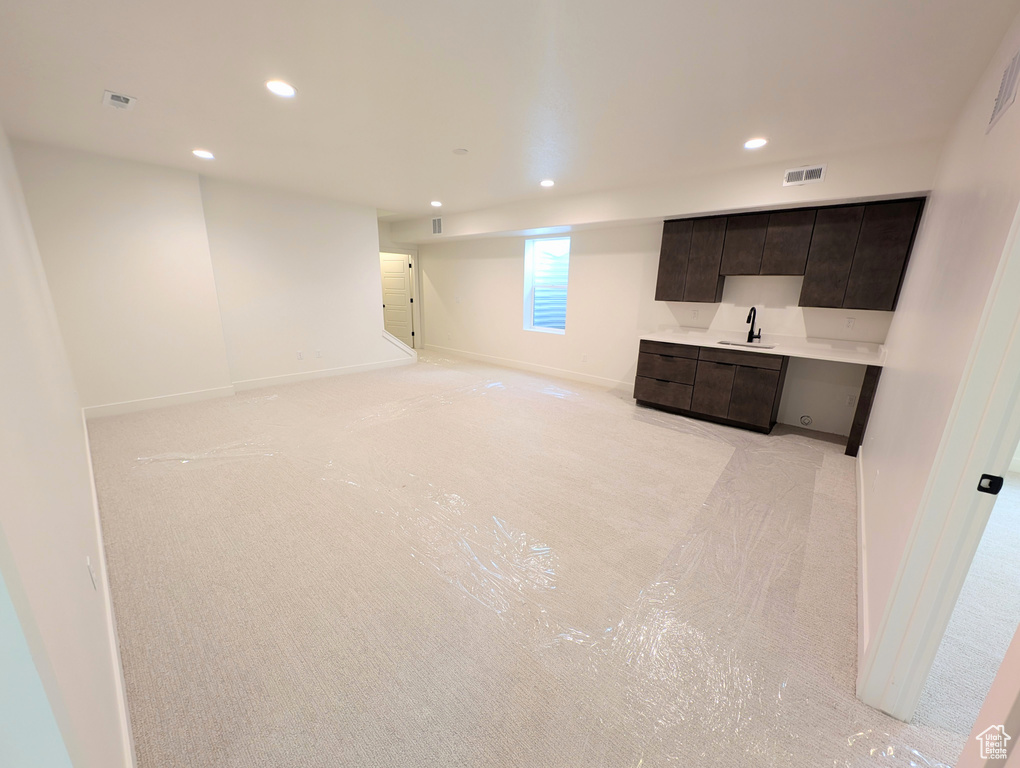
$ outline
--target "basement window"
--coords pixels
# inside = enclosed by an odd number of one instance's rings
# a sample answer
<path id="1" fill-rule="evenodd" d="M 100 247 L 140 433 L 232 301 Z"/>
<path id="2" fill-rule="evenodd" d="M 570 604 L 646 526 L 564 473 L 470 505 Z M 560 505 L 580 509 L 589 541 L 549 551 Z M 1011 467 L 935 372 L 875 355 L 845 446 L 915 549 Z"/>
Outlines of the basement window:
<path id="1" fill-rule="evenodd" d="M 567 303 L 570 237 L 554 238 L 530 239 L 525 241 L 524 330 L 564 334 Z"/>

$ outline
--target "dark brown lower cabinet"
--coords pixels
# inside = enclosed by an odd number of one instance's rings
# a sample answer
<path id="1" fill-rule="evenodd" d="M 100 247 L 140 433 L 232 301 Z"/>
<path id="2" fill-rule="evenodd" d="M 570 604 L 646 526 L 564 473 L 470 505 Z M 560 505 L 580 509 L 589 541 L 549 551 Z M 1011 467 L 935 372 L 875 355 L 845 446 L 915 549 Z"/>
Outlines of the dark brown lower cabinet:
<path id="1" fill-rule="evenodd" d="M 776 424 L 789 357 L 715 347 L 699 347 L 641 340 L 634 395 L 639 404 L 657 407 L 687 415 L 766 433 Z M 864 435 L 881 370 L 878 366 L 868 366 L 866 372 L 846 450 L 847 456 L 856 456 Z"/>
<path id="2" fill-rule="evenodd" d="M 694 387 L 691 409 L 696 413 L 724 418 L 728 417 L 731 393 L 736 366 L 703 361 L 699 361 Z"/>
<path id="3" fill-rule="evenodd" d="M 736 365 L 729 404 L 728 419 L 768 429 L 775 421 L 779 397 L 780 371 Z"/>
<path id="4" fill-rule="evenodd" d="M 758 431 L 769 432 L 775 424 L 788 357 L 712 347 L 697 347 L 642 340 L 640 348 L 634 394 L 637 402 Z"/>

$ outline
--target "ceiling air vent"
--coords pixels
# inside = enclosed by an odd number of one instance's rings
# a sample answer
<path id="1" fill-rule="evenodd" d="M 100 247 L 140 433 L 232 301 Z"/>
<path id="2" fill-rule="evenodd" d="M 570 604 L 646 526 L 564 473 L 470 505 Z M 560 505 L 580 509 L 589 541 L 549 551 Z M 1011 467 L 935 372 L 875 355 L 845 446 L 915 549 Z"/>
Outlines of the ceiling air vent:
<path id="1" fill-rule="evenodd" d="M 786 170 L 784 177 L 783 186 L 800 185 L 810 183 L 815 183 L 824 181 L 826 167 L 823 163 L 822 165 L 809 166 L 793 169 Z"/>
<path id="2" fill-rule="evenodd" d="M 1012 104 L 1015 100 L 1020 72 L 1020 50 L 1014 56 L 1006 68 L 1001 79 L 1000 86 L 994 105 L 993 110 L 986 133 L 990 131 L 1001 116 Z"/>
<path id="3" fill-rule="evenodd" d="M 129 110 L 133 108 L 137 100 L 136 98 L 106 90 L 103 97 L 103 104 L 110 107 L 117 109 Z"/>
<path id="4" fill-rule="evenodd" d="M 438 235 L 442 234 L 442 217 L 433 217 L 432 220 L 432 235 Z"/>

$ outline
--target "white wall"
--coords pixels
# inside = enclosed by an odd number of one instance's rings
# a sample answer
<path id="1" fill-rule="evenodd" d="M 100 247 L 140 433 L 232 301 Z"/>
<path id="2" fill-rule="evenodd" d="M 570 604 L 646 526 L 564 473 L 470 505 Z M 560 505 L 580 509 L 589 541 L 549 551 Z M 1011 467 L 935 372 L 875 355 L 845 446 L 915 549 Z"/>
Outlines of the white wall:
<path id="1" fill-rule="evenodd" d="M 85 406 L 98 406 L 207 390 L 231 391 L 197 174 L 31 143 L 16 142 L 15 157 L 80 396 Z"/>
<path id="2" fill-rule="evenodd" d="M 632 387 L 636 368 L 638 338 L 640 333 L 681 326 L 743 331 L 749 306 L 757 305 L 759 323 L 766 333 L 883 342 L 890 319 L 890 313 L 798 308 L 801 277 L 727 277 L 721 304 L 655 302 L 654 297 L 662 224 L 627 226 L 572 231 L 566 334 L 560 335 L 523 331 L 523 277 L 524 237 L 505 237 L 429 243 L 419 246 L 419 264 L 422 272 L 424 331 L 426 345 L 611 386 Z M 793 360 L 789 367 L 779 421 L 799 425 L 802 414 L 813 417 L 812 429 L 848 435 L 854 411 L 846 398 L 859 392 L 864 367 L 815 361 Z M 855 318 L 853 331 L 844 328 L 847 314 Z"/>
<path id="3" fill-rule="evenodd" d="M 0 328 L 0 438 L 0 486 L 4 495 L 0 510 L 0 570 L 67 749 L 76 768 L 103 768 L 128 765 L 127 738 L 108 593 L 81 411 L 7 139 L 0 128 Z M 60 746 L 43 740 L 52 732 L 45 710 L 40 708 L 31 674 L 22 668 L 0 686 L 1 711 L 12 706 L 20 712 L 15 721 L 0 721 L 0 732 L 7 732 L 0 744 L 21 742 L 19 748 L 32 750 L 32 756 L 19 762 L 0 752 L 0 765 L 59 765 Z M 93 585 L 85 565 L 87 556 L 96 567 L 97 589 Z M 41 737 L 35 744 L 22 742 L 31 732 Z M 4 636 L 11 637 L 10 621 L 4 618 Z M 13 652 L 3 664 L 18 664 Z"/>
<path id="4" fill-rule="evenodd" d="M 975 334 L 1020 198 L 1020 106 L 1014 104 L 989 134 L 985 132 L 1004 68 L 1020 44 L 1020 19 L 1016 20 L 968 102 L 946 144 L 887 341 L 888 355 L 861 454 L 865 537 L 864 542 L 868 634 L 863 638 L 866 650 L 883 618 L 953 405 L 975 340 Z"/>
<path id="5" fill-rule="evenodd" d="M 443 235 L 433 236 L 430 217 L 388 223 L 391 239 L 402 242 L 431 243 L 449 239 L 507 234 L 550 234 L 542 229 L 634 223 L 711 213 L 808 205 L 818 202 L 832 202 L 924 192 L 930 188 L 939 153 L 939 142 L 881 147 L 822 157 L 808 156 L 795 163 L 767 163 L 765 149 L 761 165 L 717 173 L 654 186 L 576 195 L 561 195 L 558 188 L 539 198 L 482 210 L 459 213 L 443 213 Z M 828 164 L 824 183 L 784 187 L 782 183 L 784 169 L 822 162 Z"/>
<path id="6" fill-rule="evenodd" d="M 413 255 L 417 255 L 417 245 L 412 243 L 404 243 L 395 241 L 392 236 L 391 226 L 390 222 L 379 220 L 377 225 L 378 227 L 379 247 L 382 252 L 408 253 Z"/>
<path id="7" fill-rule="evenodd" d="M 75 379 L 90 417 L 235 392 L 234 383 L 247 387 L 410 360 L 408 354 L 383 339 L 377 220 L 374 209 L 228 182 L 201 179 L 198 174 L 29 142 L 16 142 L 15 157 Z"/>
<path id="8" fill-rule="evenodd" d="M 231 376 L 236 384 L 248 385 L 282 377 L 297 378 L 316 372 L 358 368 L 408 360 L 407 355 L 382 338 L 383 326 L 378 231 L 375 209 L 229 182 L 204 178 L 201 186 Z"/>

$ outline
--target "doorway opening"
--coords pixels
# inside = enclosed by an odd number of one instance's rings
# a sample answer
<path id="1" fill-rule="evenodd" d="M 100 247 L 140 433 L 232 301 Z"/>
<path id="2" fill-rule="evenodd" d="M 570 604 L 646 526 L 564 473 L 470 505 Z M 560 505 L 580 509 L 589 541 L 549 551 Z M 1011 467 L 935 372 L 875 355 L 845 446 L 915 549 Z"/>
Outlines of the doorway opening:
<path id="1" fill-rule="evenodd" d="M 1016 450 L 993 507 L 937 653 L 912 721 L 953 733 L 959 739 L 962 750 L 977 720 L 982 706 L 1020 622 L 1020 467 L 1020 450 Z"/>
<path id="2" fill-rule="evenodd" d="M 414 348 L 418 346 L 417 342 L 414 306 L 415 278 L 412 257 L 405 253 L 380 252 L 380 260 L 384 329 L 409 347 Z"/>

